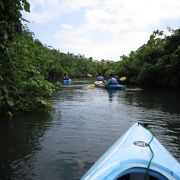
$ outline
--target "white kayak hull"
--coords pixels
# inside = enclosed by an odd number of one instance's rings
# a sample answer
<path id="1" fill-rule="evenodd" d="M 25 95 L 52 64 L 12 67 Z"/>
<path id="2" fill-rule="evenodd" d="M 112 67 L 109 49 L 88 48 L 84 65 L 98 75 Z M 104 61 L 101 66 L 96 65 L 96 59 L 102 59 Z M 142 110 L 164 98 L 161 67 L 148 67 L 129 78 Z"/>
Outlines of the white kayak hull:
<path id="1" fill-rule="evenodd" d="M 137 179 L 141 180 L 148 176 L 156 179 L 160 179 L 164 180 L 171 179 L 180 180 L 180 165 L 176 159 L 169 153 L 153 135 L 149 130 L 145 128 L 139 123 L 135 123 L 109 150 L 93 165 L 81 179 L 82 180 L 99 180 L 104 179 L 102 180 L 120 179 L 128 175 L 129 179 Z"/>
<path id="2" fill-rule="evenodd" d="M 94 85 L 95 83 L 95 87 L 104 88 L 105 88 L 105 85 L 103 81 L 95 81 Z"/>

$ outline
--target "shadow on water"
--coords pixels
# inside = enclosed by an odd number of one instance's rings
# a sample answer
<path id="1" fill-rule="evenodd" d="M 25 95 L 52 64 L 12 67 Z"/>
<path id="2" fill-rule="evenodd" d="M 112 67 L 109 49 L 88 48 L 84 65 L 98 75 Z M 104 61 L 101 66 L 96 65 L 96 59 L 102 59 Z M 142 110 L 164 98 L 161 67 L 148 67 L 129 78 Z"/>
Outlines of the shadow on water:
<path id="1" fill-rule="evenodd" d="M 111 101 L 112 103 L 113 99 L 118 92 L 119 92 L 121 91 L 113 90 L 107 89 L 109 90 L 106 90 L 108 94 L 109 100 L 110 103 Z"/>
<path id="2" fill-rule="evenodd" d="M 0 179 L 6 180 L 7 179 L 24 179 L 23 177 L 28 174 L 31 174 L 32 170 L 32 163 L 35 159 L 34 158 L 34 154 L 41 149 L 39 142 L 40 142 L 45 132 L 50 126 L 51 124 L 49 115 L 45 114 L 33 114 L 35 115 L 31 115 L 20 117 L 17 119 L 10 122 L 3 120 L 5 121 L 0 121 L 0 156 L 1 154 L 0 163 Z"/>
<path id="3" fill-rule="evenodd" d="M 175 91 L 159 90 L 151 90 L 151 91 L 140 89 L 134 91 L 133 89 L 129 89 L 124 97 L 128 103 L 132 105 L 139 106 L 149 109 L 160 109 L 163 111 L 173 113 L 180 113 L 180 96 L 179 92 Z"/>

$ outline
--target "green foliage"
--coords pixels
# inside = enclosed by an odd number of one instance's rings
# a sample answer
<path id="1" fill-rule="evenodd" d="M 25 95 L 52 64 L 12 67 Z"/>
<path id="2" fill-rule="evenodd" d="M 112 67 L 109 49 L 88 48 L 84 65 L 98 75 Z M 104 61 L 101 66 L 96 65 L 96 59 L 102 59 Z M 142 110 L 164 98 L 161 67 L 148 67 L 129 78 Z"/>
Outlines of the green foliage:
<path id="1" fill-rule="evenodd" d="M 156 75 L 155 77 L 156 71 L 155 66 L 151 65 L 153 64 L 146 63 L 144 64 L 143 65 L 143 66 L 140 71 L 137 78 L 138 82 L 139 82 L 144 85 L 146 85 L 146 82 L 148 85 L 152 85 L 155 84 Z"/>
<path id="2" fill-rule="evenodd" d="M 28 0 L 23 0 L 22 3 L 23 8 L 26 12 L 30 12 L 30 4 L 26 1 Z"/>
<path id="3" fill-rule="evenodd" d="M 180 29 L 176 30 L 171 30 L 172 34 L 170 36 L 166 36 L 162 39 L 163 32 L 158 30 L 153 32 L 148 41 L 148 42 L 135 51 L 130 53 L 129 56 L 122 56 L 119 62 L 117 70 L 116 68 L 116 73 L 127 76 L 129 81 L 129 82 L 145 86 L 161 87 L 174 88 L 180 88 Z"/>
<path id="4" fill-rule="evenodd" d="M 115 73 L 115 71 L 111 69 L 107 71 L 106 70 L 105 76 L 108 77 L 111 75 L 114 75 Z"/>
<path id="5" fill-rule="evenodd" d="M 53 94 L 56 91 L 62 86 L 61 82 L 64 73 L 68 73 L 72 77 L 86 77 L 87 73 L 91 74 L 95 76 L 100 72 L 105 72 L 114 65 L 106 61 L 101 62 L 90 59 L 85 58 L 84 56 L 71 54 L 70 53 L 66 54 L 54 49 L 48 47 L 44 45 L 38 40 L 33 37 L 33 33 L 29 31 L 26 27 L 23 27 L 21 33 L 16 35 L 12 41 L 7 46 L 8 50 L 7 52 L 9 60 L 8 65 L 9 69 L 4 69 L 4 73 L 8 75 L 6 78 L 1 89 L 0 104 L 1 113 L 9 111 L 13 112 L 26 111 L 32 111 L 40 109 L 48 110 L 51 106 L 49 99 Z M 0 76 L 1 80 L 4 76 Z"/>
<path id="6" fill-rule="evenodd" d="M 13 108 L 14 106 L 14 102 L 13 95 L 16 90 L 14 86 L 14 82 L 13 80 L 14 74 L 13 69 L 11 65 L 11 59 L 9 56 L 9 50 L 8 46 L 13 40 L 16 36 L 18 34 L 20 34 L 22 29 L 21 18 L 22 17 L 20 11 L 22 10 L 29 11 L 30 6 L 28 2 L 25 0 L 10 0 L 6 1 L 4 0 L 0 0 L 0 95 L 1 99 L 0 104 L 0 114 L 6 116 L 8 116 L 6 112 L 10 112 Z"/>
<path id="7" fill-rule="evenodd" d="M 50 101 L 50 97 L 62 86 L 61 82 L 64 73 L 68 73 L 71 78 L 80 77 L 87 77 L 87 74 L 91 74 L 95 78 L 99 73 L 103 73 L 107 77 L 111 74 L 122 76 L 127 76 L 128 82 L 146 86 L 154 86 L 171 87 L 175 88 L 180 87 L 180 30 L 178 29 L 172 31 L 172 35 L 163 37 L 163 32 L 158 30 L 153 32 L 147 43 L 142 46 L 135 52 L 132 51 L 128 56 L 122 55 L 119 62 L 104 61 L 106 60 L 97 61 L 92 59 L 92 57 L 86 59 L 84 55 L 75 55 L 71 53 L 66 54 L 50 47 L 44 45 L 38 40 L 34 38 L 34 34 L 21 24 L 21 10 L 30 11 L 30 4 L 25 0 L 0 0 L 0 82 L 0 115 L 3 115 L 11 119 L 14 112 L 41 110 L 49 110 L 51 106 Z"/>
<path id="8" fill-rule="evenodd" d="M 14 85 L 13 83 L 14 91 L 10 94 L 14 100 L 15 104 L 13 110 L 18 111 L 30 111 L 41 108 L 48 109 L 50 108 L 49 98 L 57 88 L 60 88 L 60 83 L 56 83 L 54 84 L 50 82 L 49 77 L 49 71 L 53 71 L 52 70 L 56 64 L 52 66 L 53 62 L 51 58 L 52 54 L 46 47 L 36 41 L 33 40 L 32 34 L 26 29 L 23 30 L 22 35 L 18 35 L 15 40 L 10 44 L 9 49 L 9 56 L 11 59 L 11 67 L 14 75 L 13 78 Z"/>

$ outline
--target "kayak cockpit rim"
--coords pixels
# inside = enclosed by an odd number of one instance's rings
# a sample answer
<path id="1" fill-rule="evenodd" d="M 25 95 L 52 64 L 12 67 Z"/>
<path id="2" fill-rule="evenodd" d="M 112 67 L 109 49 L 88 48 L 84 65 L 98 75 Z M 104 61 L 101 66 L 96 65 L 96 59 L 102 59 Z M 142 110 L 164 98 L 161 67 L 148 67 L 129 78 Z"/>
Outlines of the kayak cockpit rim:
<path id="1" fill-rule="evenodd" d="M 147 169 L 145 168 L 133 167 L 135 168 L 131 168 L 127 170 L 126 170 L 119 175 L 114 179 L 119 180 L 134 179 L 145 180 L 143 179 L 152 180 L 150 179 L 157 180 L 167 180 L 169 179 L 165 177 L 165 176 L 158 172 L 151 169 L 148 171 L 148 175 L 147 173 Z"/>
<path id="2" fill-rule="evenodd" d="M 146 124 L 140 123 L 138 122 L 133 125 L 99 158 L 96 162 L 86 173 L 80 180 L 98 180 L 100 179 L 125 180 L 129 179 L 134 180 L 138 179 L 139 180 L 160 180 L 158 179 L 166 180 L 170 179 L 174 180 L 180 178 L 180 165 L 176 159 L 167 151 L 157 139 L 150 129 Z"/>

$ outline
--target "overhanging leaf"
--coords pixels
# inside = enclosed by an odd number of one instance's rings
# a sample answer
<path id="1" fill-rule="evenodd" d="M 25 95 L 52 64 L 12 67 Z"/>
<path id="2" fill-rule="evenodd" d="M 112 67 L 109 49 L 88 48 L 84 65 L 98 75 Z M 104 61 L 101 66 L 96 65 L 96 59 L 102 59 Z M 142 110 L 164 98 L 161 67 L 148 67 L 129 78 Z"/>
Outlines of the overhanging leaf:
<path id="1" fill-rule="evenodd" d="M 0 1 L 0 6 L 3 11 L 5 9 L 4 2 L 1 0 Z"/>
<path id="2" fill-rule="evenodd" d="M 24 4 L 24 9 L 26 12 L 30 12 L 30 4 L 26 1 Z"/>
<path id="3" fill-rule="evenodd" d="M 12 106 L 13 108 L 14 104 L 13 100 L 9 99 L 8 98 L 7 103 L 11 108 Z"/>

